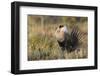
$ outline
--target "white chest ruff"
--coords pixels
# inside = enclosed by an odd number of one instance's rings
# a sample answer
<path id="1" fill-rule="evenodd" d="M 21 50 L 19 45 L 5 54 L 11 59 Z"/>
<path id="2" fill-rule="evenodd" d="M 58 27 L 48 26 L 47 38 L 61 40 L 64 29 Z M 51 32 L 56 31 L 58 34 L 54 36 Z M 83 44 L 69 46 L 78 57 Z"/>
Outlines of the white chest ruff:
<path id="1" fill-rule="evenodd" d="M 67 32 L 68 33 L 67 27 L 65 26 L 61 28 L 57 28 L 56 33 L 55 31 L 55 35 L 57 39 L 57 40 L 61 42 L 65 40 L 65 36 Z"/>

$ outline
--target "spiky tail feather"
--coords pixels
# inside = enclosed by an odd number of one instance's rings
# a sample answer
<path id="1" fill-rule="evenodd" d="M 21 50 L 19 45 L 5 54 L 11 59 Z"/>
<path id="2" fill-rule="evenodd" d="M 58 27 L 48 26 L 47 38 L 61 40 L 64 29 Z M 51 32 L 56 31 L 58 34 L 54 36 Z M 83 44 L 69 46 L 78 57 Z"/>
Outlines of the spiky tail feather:
<path id="1" fill-rule="evenodd" d="M 74 26 L 71 33 L 71 38 L 73 42 L 73 44 L 79 45 L 77 44 L 79 44 L 83 41 L 86 40 L 86 34 L 80 31 L 79 27 L 78 26 Z M 76 42 L 76 43 L 75 44 L 75 42 Z"/>

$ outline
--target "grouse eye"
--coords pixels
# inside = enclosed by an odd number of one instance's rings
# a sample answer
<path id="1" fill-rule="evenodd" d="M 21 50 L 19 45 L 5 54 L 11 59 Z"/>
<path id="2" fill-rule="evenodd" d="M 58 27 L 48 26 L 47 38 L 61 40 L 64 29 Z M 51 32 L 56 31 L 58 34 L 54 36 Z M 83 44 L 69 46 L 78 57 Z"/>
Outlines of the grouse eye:
<path id="1" fill-rule="evenodd" d="M 65 26 L 61 25 L 58 27 L 61 28 Z"/>

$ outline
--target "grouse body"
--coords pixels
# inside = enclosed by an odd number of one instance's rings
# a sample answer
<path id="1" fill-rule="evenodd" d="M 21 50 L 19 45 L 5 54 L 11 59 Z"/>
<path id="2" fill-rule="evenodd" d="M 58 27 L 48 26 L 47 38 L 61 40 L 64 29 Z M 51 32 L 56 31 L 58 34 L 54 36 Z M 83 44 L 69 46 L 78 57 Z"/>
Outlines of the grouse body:
<path id="1" fill-rule="evenodd" d="M 59 45 L 61 49 L 61 50 L 65 51 L 64 50 L 72 51 L 76 49 L 77 49 L 77 48 L 79 45 L 81 38 L 82 37 L 80 32 L 77 26 L 73 27 L 71 31 L 69 32 L 67 27 L 63 25 L 60 25 L 57 29 L 55 33 L 56 38 Z"/>

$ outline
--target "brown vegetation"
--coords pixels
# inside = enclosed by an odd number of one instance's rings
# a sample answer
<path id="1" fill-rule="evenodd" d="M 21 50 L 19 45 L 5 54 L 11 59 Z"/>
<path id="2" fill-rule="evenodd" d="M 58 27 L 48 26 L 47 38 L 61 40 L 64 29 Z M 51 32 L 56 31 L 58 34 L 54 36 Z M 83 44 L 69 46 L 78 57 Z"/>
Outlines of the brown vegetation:
<path id="1" fill-rule="evenodd" d="M 87 17 L 79 17 L 63 16 L 39 16 L 29 15 L 28 18 L 28 60 L 46 60 L 61 59 L 74 59 L 87 58 L 88 56 L 88 51 L 87 46 L 88 48 L 87 42 L 88 42 L 87 38 L 88 32 L 87 34 L 88 30 L 88 26 L 87 24 L 88 20 Z M 83 44 L 78 49 L 71 52 L 66 52 L 68 51 L 62 52 L 58 44 L 54 35 L 56 27 L 60 25 L 61 24 L 66 24 L 66 25 L 69 29 L 70 31 L 73 26 L 78 25 L 79 28 L 83 35 L 84 33 L 85 35 L 85 36 L 81 44 Z"/>

